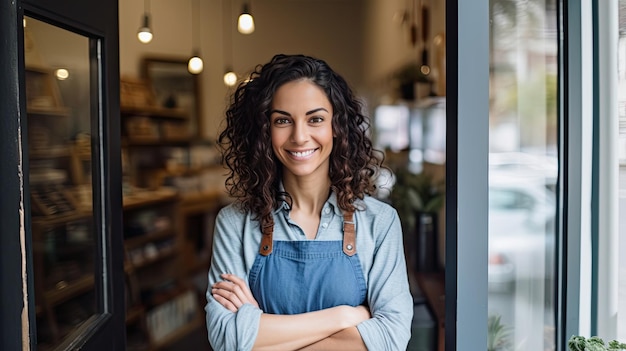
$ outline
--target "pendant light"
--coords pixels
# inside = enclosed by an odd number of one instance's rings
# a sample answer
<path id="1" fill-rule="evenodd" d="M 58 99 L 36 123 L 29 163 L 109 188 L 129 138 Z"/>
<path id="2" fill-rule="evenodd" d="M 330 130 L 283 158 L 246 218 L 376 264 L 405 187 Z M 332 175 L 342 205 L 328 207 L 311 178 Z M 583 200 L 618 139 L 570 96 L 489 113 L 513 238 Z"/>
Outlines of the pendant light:
<path id="1" fill-rule="evenodd" d="M 238 77 L 231 67 L 232 57 L 232 34 L 231 36 L 232 28 L 230 23 L 232 16 L 233 9 L 232 6 L 232 1 L 229 1 L 230 5 L 227 10 L 228 14 L 227 16 L 222 16 L 222 19 L 227 18 L 227 21 L 222 20 L 223 40 L 223 48 L 225 67 L 223 79 L 224 83 L 227 87 L 232 87 L 237 83 Z M 225 8 L 224 4 L 222 8 Z M 222 5 L 224 2 L 222 0 Z"/>
<path id="2" fill-rule="evenodd" d="M 240 15 L 238 19 L 238 31 L 243 34 L 250 34 L 254 32 L 255 28 L 254 19 L 251 14 L 250 9 L 250 4 L 246 2 L 243 5 L 242 13 Z"/>
<path id="3" fill-rule="evenodd" d="M 138 39 L 141 43 L 147 44 L 152 41 L 153 35 L 150 26 L 149 0 L 144 0 L 144 12 L 141 26 L 138 31 L 137 35 Z"/>
<path id="4" fill-rule="evenodd" d="M 233 72 L 231 68 L 227 68 L 223 78 L 223 80 L 226 86 L 230 87 L 234 86 L 237 82 L 238 78 L 237 74 L 234 72 Z"/>
<path id="5" fill-rule="evenodd" d="M 203 61 L 200 57 L 198 52 L 194 52 L 193 56 L 189 59 L 188 66 L 188 71 L 193 74 L 198 74 L 202 72 L 203 70 Z"/>
<path id="6" fill-rule="evenodd" d="M 189 60 L 188 65 L 188 71 L 193 74 L 200 74 L 203 70 L 203 61 L 200 56 L 200 45 L 198 37 L 200 33 L 200 29 L 196 28 L 196 24 L 199 28 L 199 21 L 194 21 L 194 17 L 200 15 L 197 0 L 193 0 L 192 7 L 192 16 L 191 20 L 192 24 L 192 40 L 194 48 L 192 52 L 192 56 Z M 193 7 L 196 7 L 195 12 Z"/>

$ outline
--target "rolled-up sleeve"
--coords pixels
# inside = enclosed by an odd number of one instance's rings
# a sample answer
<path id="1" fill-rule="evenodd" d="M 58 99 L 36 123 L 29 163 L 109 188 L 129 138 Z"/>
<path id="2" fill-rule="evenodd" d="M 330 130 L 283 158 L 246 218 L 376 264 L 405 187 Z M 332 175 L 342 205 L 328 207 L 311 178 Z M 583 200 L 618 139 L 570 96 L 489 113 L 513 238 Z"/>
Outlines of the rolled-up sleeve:
<path id="1" fill-rule="evenodd" d="M 213 349 L 217 351 L 226 350 L 251 350 L 257 336 L 260 318 L 262 310 L 246 303 L 235 313 L 231 312 L 214 299 L 211 293 L 211 286 L 221 279 L 219 274 L 226 273 L 232 273 L 247 281 L 247 272 L 242 241 L 243 233 L 241 221 L 234 220 L 242 216 L 235 216 L 233 207 L 226 207 L 220 211 L 216 219 L 213 243 L 213 252 L 208 277 L 208 288 L 206 293 L 207 303 L 205 308 L 206 314 L 206 319 L 209 341 Z"/>
<path id="2" fill-rule="evenodd" d="M 405 350 L 411 336 L 411 322 L 413 315 L 413 301 L 408 282 L 407 269 L 404 254 L 402 231 L 397 213 L 393 208 L 388 208 L 380 216 L 389 220 L 378 221 L 372 229 L 377 232 L 376 247 L 371 267 L 368 274 L 368 301 L 372 318 L 362 323 L 357 326 L 363 340 L 369 350 L 385 350 L 390 351 Z"/>

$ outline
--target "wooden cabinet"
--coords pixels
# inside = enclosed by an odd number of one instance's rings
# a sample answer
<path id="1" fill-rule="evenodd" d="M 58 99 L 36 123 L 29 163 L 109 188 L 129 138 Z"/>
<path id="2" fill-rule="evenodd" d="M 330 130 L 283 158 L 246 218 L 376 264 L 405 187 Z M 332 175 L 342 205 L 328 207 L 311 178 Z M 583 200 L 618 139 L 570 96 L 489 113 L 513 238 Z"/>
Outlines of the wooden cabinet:
<path id="1" fill-rule="evenodd" d="M 165 188 L 155 190 L 138 191 L 124 198 L 124 238 L 126 254 L 125 268 L 128 280 L 127 299 L 127 338 L 128 348 L 132 350 L 158 350 L 199 327 L 203 321 L 196 296 L 182 271 L 182 263 L 181 236 L 179 232 L 178 213 L 179 199 L 175 191 Z"/>
<path id="2" fill-rule="evenodd" d="M 121 110 L 124 186 L 124 236 L 128 284 L 127 335 L 127 346 L 129 350 L 157 350 L 174 343 L 187 336 L 190 332 L 204 329 L 204 310 L 207 275 L 212 245 L 212 235 L 215 216 L 223 204 L 224 195 L 222 170 L 209 166 L 216 163 L 210 146 L 193 140 L 190 135 L 189 120 L 187 113 L 179 109 L 140 105 L 122 106 Z M 123 97 L 122 101 L 133 101 Z"/>

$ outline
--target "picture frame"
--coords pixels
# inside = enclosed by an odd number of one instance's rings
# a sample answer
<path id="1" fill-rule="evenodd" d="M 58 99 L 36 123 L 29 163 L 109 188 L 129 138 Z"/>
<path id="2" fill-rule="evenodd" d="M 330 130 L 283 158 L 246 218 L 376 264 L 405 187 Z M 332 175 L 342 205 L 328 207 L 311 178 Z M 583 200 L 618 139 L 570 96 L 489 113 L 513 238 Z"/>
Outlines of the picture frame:
<path id="1" fill-rule="evenodd" d="M 188 111 L 189 115 L 189 135 L 193 138 L 201 138 L 202 124 L 202 110 L 200 80 L 198 75 L 191 74 L 187 68 L 188 58 L 182 57 L 146 56 L 141 60 L 142 77 L 153 89 L 156 105 L 160 107 L 169 108 L 182 108 Z"/>

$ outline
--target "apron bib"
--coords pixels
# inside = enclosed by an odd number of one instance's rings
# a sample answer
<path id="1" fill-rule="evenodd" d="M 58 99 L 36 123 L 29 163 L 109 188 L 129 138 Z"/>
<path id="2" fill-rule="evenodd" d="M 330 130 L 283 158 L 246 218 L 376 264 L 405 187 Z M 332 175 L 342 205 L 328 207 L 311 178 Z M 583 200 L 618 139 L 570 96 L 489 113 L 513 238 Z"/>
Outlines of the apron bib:
<path id="1" fill-rule="evenodd" d="M 297 314 L 319 310 L 341 305 L 357 306 L 364 303 L 367 289 L 362 269 L 357 255 L 354 225 L 352 221 L 352 213 L 344 214 L 343 241 L 273 241 L 273 226 L 264 229 L 259 251 L 249 275 L 250 288 L 261 309 L 266 313 L 277 314 Z"/>

